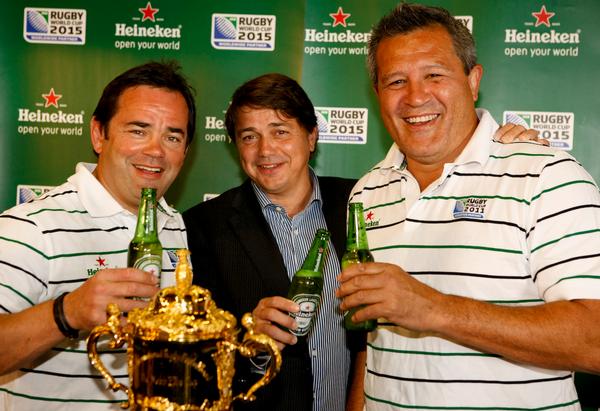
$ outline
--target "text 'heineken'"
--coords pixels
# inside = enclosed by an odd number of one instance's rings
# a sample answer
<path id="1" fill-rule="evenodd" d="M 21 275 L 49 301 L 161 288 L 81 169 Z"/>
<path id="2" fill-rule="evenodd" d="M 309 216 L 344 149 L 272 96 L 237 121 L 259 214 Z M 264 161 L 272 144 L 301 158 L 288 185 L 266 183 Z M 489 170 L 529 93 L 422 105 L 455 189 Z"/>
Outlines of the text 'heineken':
<path id="1" fill-rule="evenodd" d="M 374 258 L 369 250 L 365 226 L 363 211 L 363 204 L 359 202 L 354 202 L 349 204 L 349 213 L 347 231 L 346 249 L 341 262 L 342 269 L 351 264 L 367 262 L 373 262 Z M 376 328 L 376 320 L 368 320 L 357 323 L 352 320 L 352 315 L 363 306 L 359 306 L 350 310 L 345 313 L 344 322 L 344 327 L 349 330 L 356 330 L 371 331 Z"/>
<path id="2" fill-rule="evenodd" d="M 134 236 L 129 245 L 128 254 L 127 266 L 135 268 L 152 273 L 160 279 L 162 264 L 162 246 L 158 238 L 157 223 L 157 213 L 156 188 L 143 188 L 141 195 L 136 228 Z"/>
<path id="3" fill-rule="evenodd" d="M 306 257 L 300 270 L 295 273 L 288 294 L 288 298 L 300 306 L 300 311 L 289 315 L 296 320 L 297 326 L 297 330 L 290 330 L 295 336 L 304 336 L 308 334 L 320 303 L 323 286 L 323 268 L 329 241 L 330 234 L 327 230 L 319 229 L 316 233 L 310 249 Z"/>

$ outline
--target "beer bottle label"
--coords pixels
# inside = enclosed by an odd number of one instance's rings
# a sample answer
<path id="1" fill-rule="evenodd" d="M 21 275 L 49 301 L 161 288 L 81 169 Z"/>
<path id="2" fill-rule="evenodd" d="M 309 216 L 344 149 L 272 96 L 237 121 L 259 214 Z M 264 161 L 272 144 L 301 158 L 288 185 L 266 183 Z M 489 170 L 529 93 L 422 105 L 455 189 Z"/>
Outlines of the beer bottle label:
<path id="1" fill-rule="evenodd" d="M 311 323 L 315 315 L 321 299 L 320 295 L 316 294 L 296 294 L 292 300 L 300 306 L 300 311 L 296 313 L 290 313 L 290 316 L 296 320 L 297 326 L 297 330 L 290 330 L 291 333 L 297 336 L 303 336 L 307 335 L 311 327 Z"/>
<path id="2" fill-rule="evenodd" d="M 132 267 L 151 273 L 160 279 L 161 269 L 161 257 L 151 254 L 147 254 L 136 260 Z"/>

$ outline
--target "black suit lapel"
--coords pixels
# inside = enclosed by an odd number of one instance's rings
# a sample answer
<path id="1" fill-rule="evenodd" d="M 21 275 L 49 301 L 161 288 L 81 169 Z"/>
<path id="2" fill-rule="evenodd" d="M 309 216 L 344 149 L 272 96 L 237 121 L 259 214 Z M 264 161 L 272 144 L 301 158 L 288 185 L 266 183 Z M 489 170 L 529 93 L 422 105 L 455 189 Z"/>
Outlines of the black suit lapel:
<path id="1" fill-rule="evenodd" d="M 290 284 L 282 257 L 278 249 L 277 244 L 265 219 L 249 181 L 245 181 L 240 190 L 233 200 L 232 207 L 235 211 L 229 220 L 233 231 L 237 236 L 265 286 L 273 295 L 286 295 Z"/>

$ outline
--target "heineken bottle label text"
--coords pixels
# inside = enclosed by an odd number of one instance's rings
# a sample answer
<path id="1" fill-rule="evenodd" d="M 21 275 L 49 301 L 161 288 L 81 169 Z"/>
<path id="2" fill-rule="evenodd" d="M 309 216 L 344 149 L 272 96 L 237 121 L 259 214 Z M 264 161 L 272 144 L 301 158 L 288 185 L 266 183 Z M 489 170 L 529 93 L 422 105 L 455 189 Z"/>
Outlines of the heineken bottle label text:
<path id="1" fill-rule="evenodd" d="M 299 294 L 293 297 L 294 302 L 299 305 L 300 311 L 296 313 L 290 313 L 290 316 L 296 320 L 297 326 L 297 330 L 290 330 L 295 336 L 304 336 L 309 332 L 312 321 L 315 315 L 321 299 L 320 295 L 316 294 Z"/>

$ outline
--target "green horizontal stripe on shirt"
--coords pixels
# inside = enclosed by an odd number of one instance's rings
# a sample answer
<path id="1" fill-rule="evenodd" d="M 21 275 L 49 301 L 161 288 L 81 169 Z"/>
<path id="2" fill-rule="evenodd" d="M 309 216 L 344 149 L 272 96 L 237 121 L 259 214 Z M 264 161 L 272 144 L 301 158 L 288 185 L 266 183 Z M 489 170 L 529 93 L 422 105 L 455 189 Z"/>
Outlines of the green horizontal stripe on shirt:
<path id="1" fill-rule="evenodd" d="M 529 205 L 531 203 L 527 200 L 510 196 L 490 195 L 466 195 L 464 196 L 425 196 L 420 199 L 425 200 L 458 200 L 474 198 L 489 199 L 496 199 L 514 201 L 522 203 Z"/>
<path id="2" fill-rule="evenodd" d="M 373 343 L 367 343 L 367 345 L 373 349 L 378 351 L 398 353 L 403 354 L 411 354 L 429 356 L 465 356 L 488 357 L 492 357 L 499 358 L 499 355 L 482 353 L 472 352 L 430 352 L 426 351 L 406 350 L 394 349 L 375 346 Z"/>
<path id="3" fill-rule="evenodd" d="M 104 255 L 124 253 L 127 252 L 127 249 L 120 250 L 102 251 L 93 251 L 76 253 L 66 254 L 60 254 L 49 256 L 43 253 L 43 252 L 28 244 L 17 240 L 5 237 L 0 236 L 0 239 L 22 245 L 26 247 L 45 258 L 49 260 L 66 257 L 74 257 L 86 255 Z"/>
<path id="4" fill-rule="evenodd" d="M 370 207 L 364 209 L 363 211 L 366 212 L 366 211 L 382 207 L 390 206 L 396 204 L 401 203 L 405 201 L 405 197 L 401 199 L 393 202 L 380 204 Z"/>
<path id="5" fill-rule="evenodd" d="M 32 306 L 36 305 L 35 304 L 23 294 L 17 290 L 10 286 L 6 284 L 0 283 L 0 286 L 2 286 L 12 291 L 19 296 L 25 300 Z"/>
<path id="6" fill-rule="evenodd" d="M 563 239 L 577 236 L 581 235 L 592 234 L 590 233 L 600 232 L 600 229 L 591 229 L 593 230 L 588 230 L 572 233 L 567 234 L 556 239 L 549 241 L 538 246 L 533 248 L 530 253 L 533 253 L 542 248 L 547 246 L 558 242 Z"/>
<path id="7" fill-rule="evenodd" d="M 537 199 L 541 197 L 542 194 L 561 188 L 567 186 L 575 184 L 588 184 L 594 186 L 594 183 L 590 181 L 586 180 L 576 180 L 572 181 L 566 182 L 550 188 L 544 190 L 538 194 L 532 197 L 532 202 Z"/>
<path id="8" fill-rule="evenodd" d="M 553 284 L 549 288 L 563 281 L 565 281 L 575 279 L 580 279 L 584 278 L 593 279 L 599 279 L 600 281 L 600 276 L 596 275 L 574 275 L 576 276 L 565 277 L 560 279 Z"/>
<path id="9" fill-rule="evenodd" d="M 41 209 L 34 212 L 27 214 L 28 217 L 31 216 L 42 213 L 43 212 L 61 212 L 72 213 L 87 214 L 87 210 L 75 210 L 55 209 Z"/>
<path id="10" fill-rule="evenodd" d="M 11 395 L 15 396 L 39 401 L 56 402 L 60 402 L 91 403 L 106 403 L 104 404 L 120 403 L 126 401 L 126 399 L 120 400 L 106 400 L 84 399 L 64 399 L 60 398 L 46 397 L 34 396 L 26 394 L 16 392 L 0 387 L 0 391 L 3 391 Z"/>
<path id="11" fill-rule="evenodd" d="M 554 157 L 554 154 L 550 154 L 532 153 L 516 152 L 518 153 L 514 153 L 504 156 L 502 156 L 490 155 L 489 158 L 498 159 L 504 159 L 516 156 L 538 157 Z"/>
<path id="12" fill-rule="evenodd" d="M 441 410 L 466 410 L 489 411 L 493 410 L 510 411 L 540 411 L 547 410 L 569 406 L 576 404 L 580 401 L 575 400 L 564 403 L 553 404 L 545 406 L 532 408 L 506 407 L 501 406 L 495 407 L 454 406 L 430 406 L 414 405 L 402 404 L 374 397 L 364 392 L 365 397 L 373 401 L 395 406 L 400 408 L 411 409 Z"/>
<path id="13" fill-rule="evenodd" d="M 377 251 L 389 249 L 404 248 L 434 249 L 473 249 L 506 253 L 518 254 L 522 254 L 522 250 L 504 249 L 491 247 L 464 245 L 402 245 L 394 245 L 379 247 L 371 248 L 371 251 Z"/>

